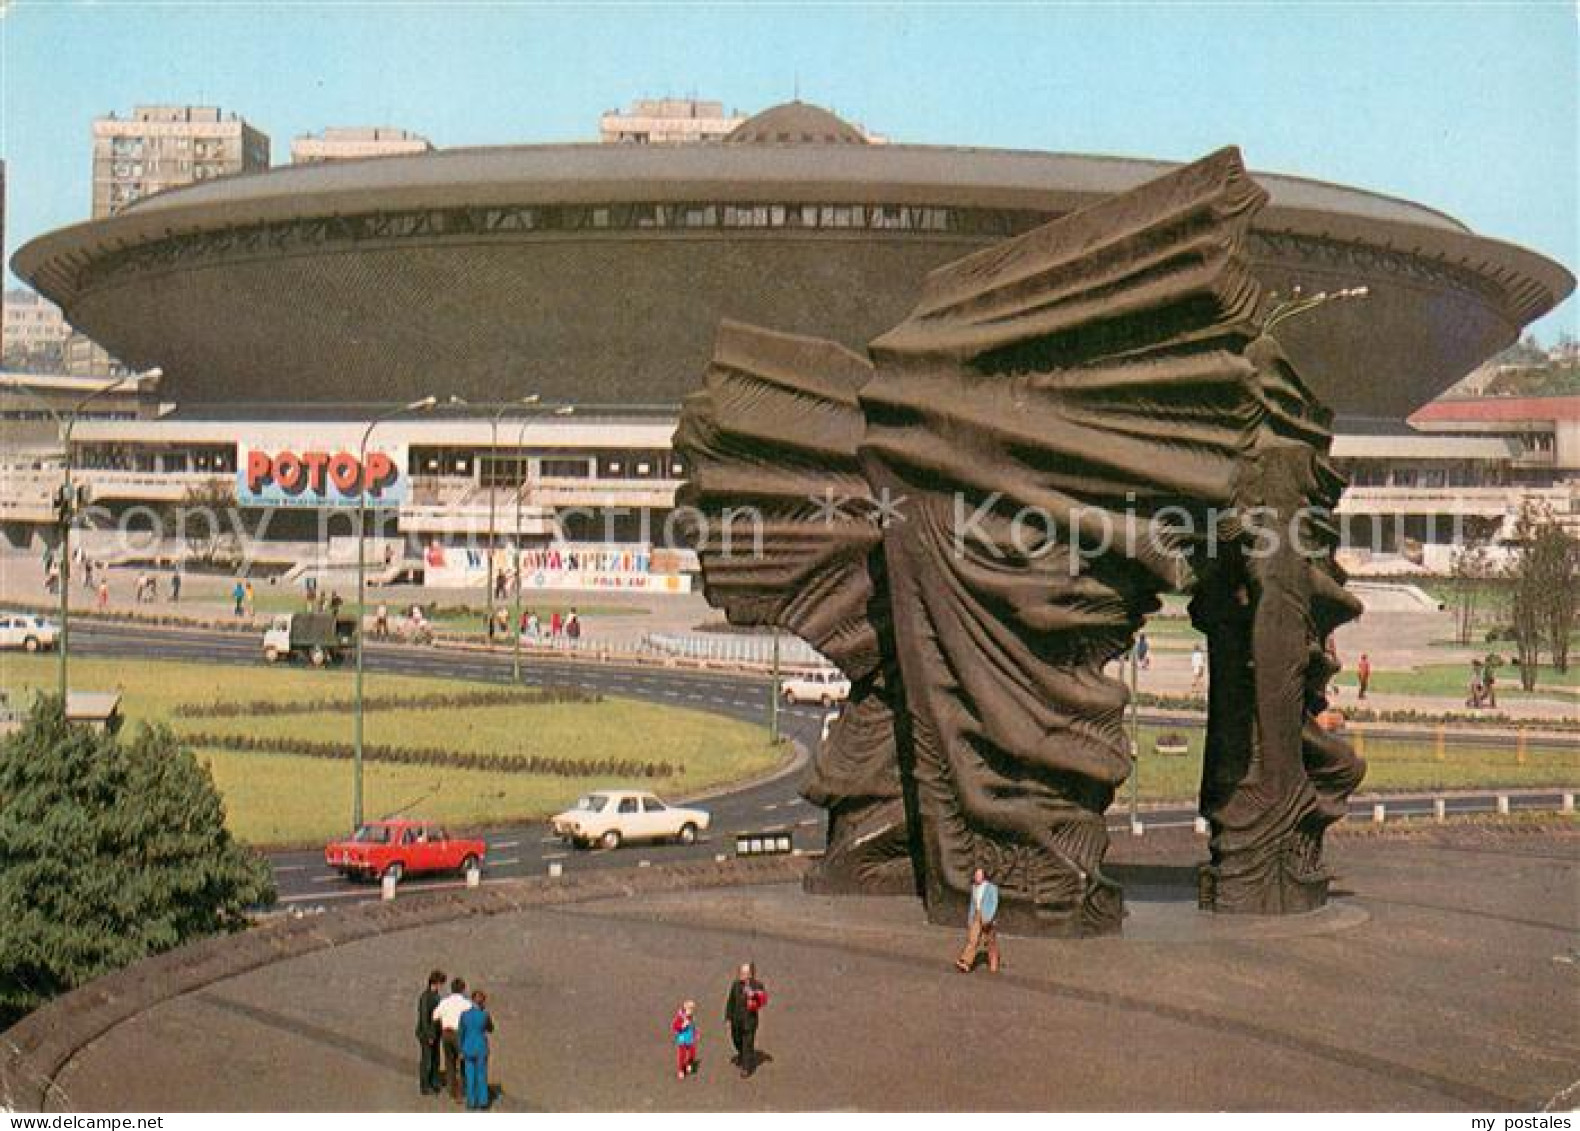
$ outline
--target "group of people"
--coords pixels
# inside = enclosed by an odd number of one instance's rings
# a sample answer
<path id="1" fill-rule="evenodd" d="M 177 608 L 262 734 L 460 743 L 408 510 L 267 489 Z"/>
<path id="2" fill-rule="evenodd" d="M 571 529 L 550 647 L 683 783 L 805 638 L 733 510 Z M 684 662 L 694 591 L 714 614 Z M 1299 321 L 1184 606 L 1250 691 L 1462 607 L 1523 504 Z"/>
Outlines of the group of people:
<path id="1" fill-rule="evenodd" d="M 768 1002 L 768 995 L 763 984 L 757 977 L 754 964 L 743 963 L 727 994 L 724 1018 L 735 1052 L 730 1063 L 737 1067 L 742 1078 L 748 1078 L 756 1072 L 762 1059 L 755 1045 L 761 1015 Z M 700 1035 L 697 1022 L 695 1001 L 688 999 L 681 1003 L 671 1021 L 670 1030 L 676 1053 L 676 1078 L 683 1081 L 698 1074 L 700 1062 Z"/>
<path id="2" fill-rule="evenodd" d="M 467 984 L 460 976 L 449 981 L 449 993 L 445 993 L 446 973 L 436 969 L 430 973 L 426 987 L 418 998 L 416 1036 L 420 1046 L 419 1086 L 423 1095 L 439 1095 L 447 1090 L 453 1103 L 464 1103 L 469 1110 L 487 1110 L 493 1100 L 488 1080 L 489 1036 L 496 1028 L 487 1007 L 487 994 L 479 988 L 468 994 Z"/>
<path id="3" fill-rule="evenodd" d="M 522 611 L 517 627 L 522 639 L 530 643 L 545 642 L 579 641 L 583 634 L 583 624 L 576 609 L 572 608 L 564 614 L 557 610 L 551 613 L 546 624 L 540 619 L 536 610 L 528 609 Z M 498 636 L 509 636 L 510 612 L 503 606 L 499 606 L 490 614 L 485 612 L 485 628 L 489 639 L 494 640 Z"/>
<path id="4" fill-rule="evenodd" d="M 1466 706 L 1475 709 L 1487 708 L 1497 709 L 1495 665 L 1478 658 L 1472 660 L 1466 702 Z"/>

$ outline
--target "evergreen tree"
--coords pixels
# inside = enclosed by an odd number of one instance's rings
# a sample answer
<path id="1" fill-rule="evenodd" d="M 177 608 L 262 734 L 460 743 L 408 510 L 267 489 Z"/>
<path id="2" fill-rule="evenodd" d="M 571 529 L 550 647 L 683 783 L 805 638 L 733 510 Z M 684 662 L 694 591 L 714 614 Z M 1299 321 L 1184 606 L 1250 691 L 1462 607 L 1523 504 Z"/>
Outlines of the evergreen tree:
<path id="1" fill-rule="evenodd" d="M 165 726 L 141 727 L 129 741 L 83 726 L 67 726 L 59 697 L 41 697 L 19 731 L 0 742 L 0 1028 L 54 996 L 114 969 L 205 935 L 246 927 L 246 909 L 273 901 L 274 889 L 266 861 L 236 843 L 224 826 L 224 808 L 209 773 Z"/>

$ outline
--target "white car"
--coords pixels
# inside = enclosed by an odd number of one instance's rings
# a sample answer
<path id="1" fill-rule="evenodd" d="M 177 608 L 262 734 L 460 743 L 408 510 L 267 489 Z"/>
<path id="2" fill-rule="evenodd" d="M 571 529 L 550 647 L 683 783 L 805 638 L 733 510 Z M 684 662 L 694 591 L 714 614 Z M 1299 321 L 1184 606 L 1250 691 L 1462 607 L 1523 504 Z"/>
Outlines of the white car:
<path id="1" fill-rule="evenodd" d="M 611 789 L 592 792 L 580 797 L 573 807 L 553 817 L 550 823 L 554 834 L 576 847 L 589 847 L 595 844 L 606 849 L 615 849 L 627 840 L 674 841 L 688 845 L 694 843 L 700 833 L 709 827 L 711 816 L 702 810 L 669 806 L 650 792 Z"/>
<path id="2" fill-rule="evenodd" d="M 58 641 L 59 631 L 54 623 L 39 615 L 19 613 L 0 613 L 0 648 L 21 648 L 28 652 L 34 652 L 55 647 Z"/>
<path id="3" fill-rule="evenodd" d="M 787 703 L 817 703 L 826 707 L 847 700 L 851 689 L 850 681 L 838 669 L 828 668 L 790 675 L 782 681 L 781 694 Z"/>

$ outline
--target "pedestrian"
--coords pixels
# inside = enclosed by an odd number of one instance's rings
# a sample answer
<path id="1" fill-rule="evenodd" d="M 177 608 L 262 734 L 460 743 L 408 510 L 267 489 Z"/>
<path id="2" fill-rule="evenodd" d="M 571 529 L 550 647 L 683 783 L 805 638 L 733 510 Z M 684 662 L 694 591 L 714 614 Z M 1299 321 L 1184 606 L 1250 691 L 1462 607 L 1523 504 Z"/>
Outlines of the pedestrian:
<path id="1" fill-rule="evenodd" d="M 98 586 L 97 595 L 97 609 L 102 612 L 107 610 L 108 606 L 110 593 L 107 579 L 101 579 Z"/>
<path id="2" fill-rule="evenodd" d="M 1489 660 L 1483 667 L 1483 676 L 1484 704 L 1491 709 L 1496 709 L 1498 705 L 1496 698 L 1495 686 L 1496 682 L 1495 673 L 1495 664 Z"/>
<path id="3" fill-rule="evenodd" d="M 565 631 L 568 638 L 572 641 L 578 641 L 582 634 L 582 626 L 576 610 L 572 608 L 569 612 L 565 625 Z"/>
<path id="4" fill-rule="evenodd" d="M 170 585 L 170 598 L 172 603 L 179 603 L 182 585 L 182 572 L 178 566 L 171 576 Z"/>
<path id="5" fill-rule="evenodd" d="M 557 609 L 552 614 L 550 619 L 549 634 L 551 639 L 558 639 L 562 636 L 563 624 L 561 615 Z"/>
<path id="6" fill-rule="evenodd" d="M 1198 642 L 1194 645 L 1190 659 L 1190 666 L 1192 678 L 1191 687 L 1192 692 L 1201 690 L 1206 671 L 1206 656 L 1202 644 Z"/>
<path id="7" fill-rule="evenodd" d="M 1478 659 L 1472 659 L 1471 669 L 1466 706 L 1475 709 L 1483 706 L 1485 698 L 1485 687 L 1482 661 Z"/>
<path id="8" fill-rule="evenodd" d="M 1367 696 L 1372 670 L 1369 654 L 1363 652 L 1357 661 L 1358 700 L 1364 700 Z"/>
<path id="9" fill-rule="evenodd" d="M 525 635 L 530 642 L 536 643 L 540 635 L 540 625 L 537 613 L 533 610 L 529 610 L 526 617 L 525 626 Z"/>
<path id="10" fill-rule="evenodd" d="M 732 983 L 727 1000 L 725 1018 L 737 1054 L 731 1061 L 738 1066 L 742 1078 L 750 1077 L 756 1070 L 758 1063 L 756 1040 L 761 1011 L 767 1005 L 768 997 L 762 983 L 757 979 L 753 963 L 745 963 L 740 966 L 737 979 Z"/>
<path id="11" fill-rule="evenodd" d="M 377 608 L 373 628 L 374 636 L 381 639 L 387 637 L 389 633 L 388 611 L 387 604 L 381 602 Z"/>
<path id="12" fill-rule="evenodd" d="M 695 1002 L 687 999 L 680 1006 L 670 1025 L 676 1049 L 677 1079 L 683 1079 L 696 1073 L 698 1048 L 695 1018 Z"/>
<path id="13" fill-rule="evenodd" d="M 1150 646 L 1146 633 L 1141 631 L 1137 637 L 1135 648 L 1136 659 L 1139 669 L 1148 669 L 1150 665 Z"/>
<path id="14" fill-rule="evenodd" d="M 444 1077 L 452 1102 L 462 1103 L 462 1059 L 458 1035 L 461 1018 L 472 1006 L 464 979 L 457 977 L 451 981 L 451 992 L 436 1004 L 431 1016 L 439 1025 Z"/>
<path id="15" fill-rule="evenodd" d="M 442 1089 L 440 1066 L 440 1049 L 441 1027 L 435 1018 L 435 1012 L 442 999 L 446 975 L 441 970 L 434 970 L 429 975 L 426 987 L 420 995 L 417 1010 L 416 1037 L 420 1047 L 419 1083 L 421 1095 L 438 1095 Z"/>
<path id="16" fill-rule="evenodd" d="M 255 615 L 255 594 L 253 584 L 249 578 L 245 583 L 244 588 L 244 601 L 246 613 L 249 617 Z"/>
<path id="17" fill-rule="evenodd" d="M 1000 956 L 996 927 L 999 893 L 997 886 L 989 880 L 984 869 L 979 867 L 974 872 L 970 900 L 967 942 L 956 963 L 956 968 L 963 973 L 971 973 L 981 949 L 986 948 L 990 972 L 997 973 L 1000 969 Z"/>
<path id="18" fill-rule="evenodd" d="M 246 591 L 242 581 L 239 577 L 234 583 L 232 591 L 233 609 L 233 615 L 238 618 L 244 616 L 244 604 L 246 596 Z"/>
<path id="19" fill-rule="evenodd" d="M 493 1019 L 486 1009 L 487 995 L 483 990 L 477 990 L 472 994 L 471 1007 L 460 1015 L 458 1030 L 459 1049 L 464 1065 L 466 1105 L 469 1110 L 486 1110 L 490 1105 L 491 1096 L 488 1082 L 489 1034 L 494 1031 Z"/>
<path id="20" fill-rule="evenodd" d="M 329 610 L 334 616 L 338 618 L 344 603 L 337 591 L 332 591 L 329 600 Z"/>

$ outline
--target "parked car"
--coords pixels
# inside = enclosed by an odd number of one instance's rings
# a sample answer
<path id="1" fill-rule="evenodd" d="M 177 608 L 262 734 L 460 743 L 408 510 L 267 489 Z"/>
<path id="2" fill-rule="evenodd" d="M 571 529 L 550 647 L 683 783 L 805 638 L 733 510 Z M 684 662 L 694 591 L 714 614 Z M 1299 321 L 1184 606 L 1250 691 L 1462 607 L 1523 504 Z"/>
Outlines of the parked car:
<path id="1" fill-rule="evenodd" d="M 463 873 L 484 864 L 487 844 L 481 839 L 453 837 L 436 823 L 414 820 L 388 820 L 365 823 L 350 839 L 330 843 L 325 849 L 325 864 L 349 878 L 376 878 L 452 872 Z"/>
<path id="2" fill-rule="evenodd" d="M 20 648 L 30 653 L 55 647 L 58 641 L 59 632 L 55 623 L 39 615 L 22 613 L 2 613 L 0 617 L 0 648 Z"/>
<path id="3" fill-rule="evenodd" d="M 316 667 L 339 662 L 347 652 L 355 648 L 356 623 L 354 618 L 338 617 L 330 613 L 298 613 L 275 615 L 263 637 L 263 654 L 266 661 L 271 663 L 303 656 Z"/>
<path id="4" fill-rule="evenodd" d="M 550 823 L 554 834 L 575 847 L 589 847 L 596 844 L 606 849 L 615 849 L 627 840 L 672 841 L 688 845 L 694 843 L 700 833 L 709 827 L 711 816 L 703 810 L 670 806 L 650 792 L 611 789 L 597 791 L 581 796 L 573 807 L 553 817 Z"/>
<path id="5" fill-rule="evenodd" d="M 788 675 L 781 683 L 781 693 L 787 703 L 817 703 L 826 707 L 848 699 L 851 688 L 849 680 L 838 669 L 829 668 Z"/>

